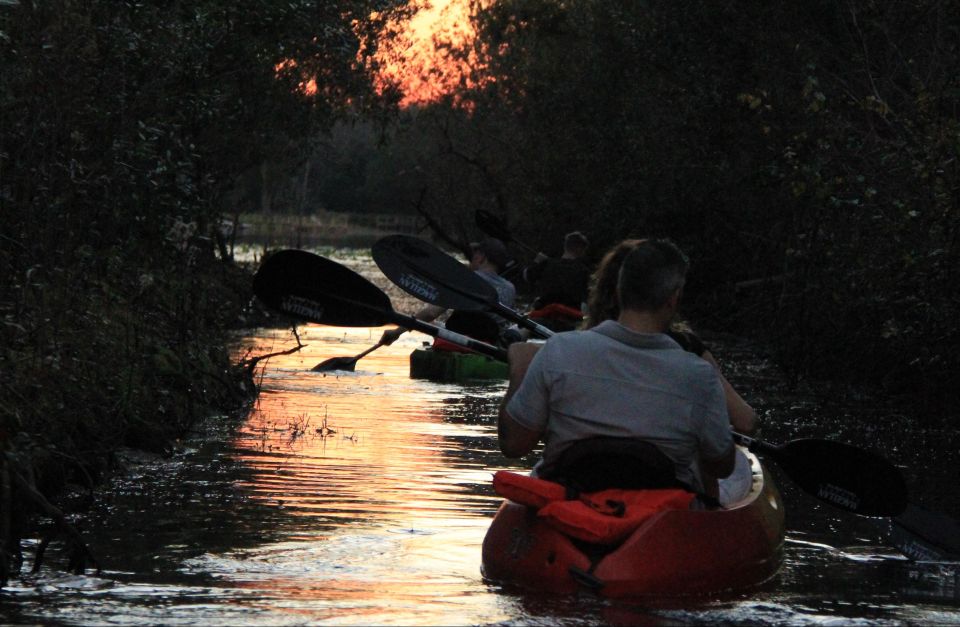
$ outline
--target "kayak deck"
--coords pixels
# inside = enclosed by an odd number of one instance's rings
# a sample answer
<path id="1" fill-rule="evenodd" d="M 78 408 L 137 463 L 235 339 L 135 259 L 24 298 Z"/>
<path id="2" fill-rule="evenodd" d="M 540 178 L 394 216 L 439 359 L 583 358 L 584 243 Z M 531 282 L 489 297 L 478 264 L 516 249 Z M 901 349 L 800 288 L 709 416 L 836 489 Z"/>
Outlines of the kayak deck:
<path id="1" fill-rule="evenodd" d="M 443 382 L 463 382 L 473 380 L 506 380 L 508 373 L 508 365 L 481 354 L 442 350 L 437 350 L 432 347 L 414 349 L 410 356 L 410 377 Z"/>
<path id="2" fill-rule="evenodd" d="M 608 597 L 706 594 L 755 586 L 773 577 L 782 563 L 784 535 L 784 509 L 779 493 L 768 473 L 752 453 L 746 453 L 752 472 L 752 488 L 743 500 L 721 510 L 670 510 L 659 512 L 640 526 L 618 548 L 600 547 L 573 540 L 541 520 L 534 509 L 508 500 L 501 505 L 483 541 L 483 575 L 491 580 L 518 584 L 527 588 L 565 594 L 586 588 Z"/>

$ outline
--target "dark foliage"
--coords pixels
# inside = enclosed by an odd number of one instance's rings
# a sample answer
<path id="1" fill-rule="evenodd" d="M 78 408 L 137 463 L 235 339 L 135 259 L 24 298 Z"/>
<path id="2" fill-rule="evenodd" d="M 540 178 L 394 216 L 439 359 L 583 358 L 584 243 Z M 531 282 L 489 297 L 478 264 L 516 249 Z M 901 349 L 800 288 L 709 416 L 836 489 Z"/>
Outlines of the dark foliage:
<path id="1" fill-rule="evenodd" d="M 292 168 L 308 153 L 310 142 L 344 112 L 349 95 L 362 102 L 368 90 L 354 63 L 358 47 L 351 19 L 370 10 L 362 3 L 229 1 L 163 2 L 128 0 L 0 2 L 0 216 L 0 303 L 3 379 L 0 383 L 0 442 L 3 452 L 0 503 L 0 584 L 19 554 L 19 540 L 35 511 L 65 522 L 52 500 L 67 482 L 93 487 L 121 445 L 163 452 L 207 414 L 236 407 L 253 391 L 252 382 L 229 360 L 227 332 L 250 299 L 249 277 L 228 256 L 220 217 L 249 189 L 242 174 Z M 309 79 L 316 79 L 316 94 L 304 92 Z"/>

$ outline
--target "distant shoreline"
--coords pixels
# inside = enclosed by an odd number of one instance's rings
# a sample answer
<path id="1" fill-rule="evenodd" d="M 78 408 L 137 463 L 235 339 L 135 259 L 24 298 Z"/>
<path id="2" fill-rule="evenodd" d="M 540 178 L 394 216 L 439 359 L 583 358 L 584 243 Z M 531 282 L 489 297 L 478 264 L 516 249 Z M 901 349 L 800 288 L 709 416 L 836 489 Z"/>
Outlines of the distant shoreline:
<path id="1" fill-rule="evenodd" d="M 240 214 L 235 222 L 224 222 L 225 238 L 237 246 L 261 246 L 271 248 L 282 247 L 303 248 L 319 246 L 348 247 L 368 247 L 385 235 L 396 233 L 417 234 L 423 229 L 416 216 L 410 215 L 360 214 L 322 212 L 308 215 L 268 214 Z M 237 228 L 235 238 L 233 234 L 235 224 Z"/>

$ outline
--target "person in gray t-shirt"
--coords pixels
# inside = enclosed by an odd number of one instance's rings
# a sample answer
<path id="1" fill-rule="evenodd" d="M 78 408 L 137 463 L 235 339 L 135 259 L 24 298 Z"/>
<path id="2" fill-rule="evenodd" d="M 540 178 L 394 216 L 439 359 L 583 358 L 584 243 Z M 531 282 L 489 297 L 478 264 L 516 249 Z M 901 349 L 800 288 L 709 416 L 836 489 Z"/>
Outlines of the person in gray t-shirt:
<path id="1" fill-rule="evenodd" d="M 501 451 L 508 457 L 522 457 L 544 439 L 543 456 L 533 471 L 539 475 L 550 475 L 561 454 L 576 441 L 598 436 L 642 439 L 656 445 L 673 462 L 677 479 L 699 491 L 716 494 L 716 485 L 704 486 L 697 468 L 722 479 L 733 471 L 735 456 L 722 384 L 715 369 L 707 362 L 686 351 L 666 334 L 679 305 L 688 264 L 682 252 L 667 240 L 648 240 L 631 252 L 623 263 L 618 288 L 621 309 L 617 321 L 609 320 L 588 331 L 575 331 L 552 336 L 538 352 L 536 344 L 513 344 L 509 349 L 510 383 L 499 412 L 498 429 Z"/>
<path id="2" fill-rule="evenodd" d="M 516 291 L 514 284 L 498 274 L 507 266 L 510 259 L 505 246 L 501 241 L 493 238 L 488 238 L 479 242 L 470 244 L 470 257 L 468 267 L 495 288 L 500 303 L 509 309 L 514 306 Z M 504 337 L 511 324 L 500 316 L 485 312 L 464 312 L 454 311 L 447 320 L 446 325 L 449 329 L 492 344 L 507 343 Z M 449 310 L 437 305 L 427 304 L 412 315 L 416 318 L 426 322 L 433 321 Z M 388 345 L 397 340 L 406 330 L 398 328 L 385 331 L 381 336 L 380 344 Z"/>

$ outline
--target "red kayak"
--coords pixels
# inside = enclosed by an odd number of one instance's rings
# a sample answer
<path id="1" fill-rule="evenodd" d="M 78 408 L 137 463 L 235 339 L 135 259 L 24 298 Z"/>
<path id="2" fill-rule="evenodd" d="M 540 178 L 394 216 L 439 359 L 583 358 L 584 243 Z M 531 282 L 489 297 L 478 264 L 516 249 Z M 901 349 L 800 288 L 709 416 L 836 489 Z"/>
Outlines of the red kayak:
<path id="1" fill-rule="evenodd" d="M 677 500 L 674 490 L 619 491 L 634 499 L 611 498 L 605 493 L 596 493 L 578 503 L 555 501 L 555 494 L 527 506 L 508 499 L 500 507 L 482 544 L 483 573 L 489 580 L 517 584 L 527 588 L 563 594 L 589 589 L 612 598 L 651 595 L 694 595 L 741 589 L 758 585 L 776 575 L 782 561 L 784 537 L 784 512 L 781 496 L 768 473 L 753 454 L 746 452 L 752 470 L 752 486 L 746 497 L 724 509 L 691 509 L 685 505 L 691 498 Z M 618 520 L 593 517 L 587 536 L 570 517 L 576 508 L 577 515 L 600 513 Z M 638 522 L 634 529 L 624 532 L 623 521 L 633 511 Z M 612 533 L 600 544 L 592 534 Z"/>

